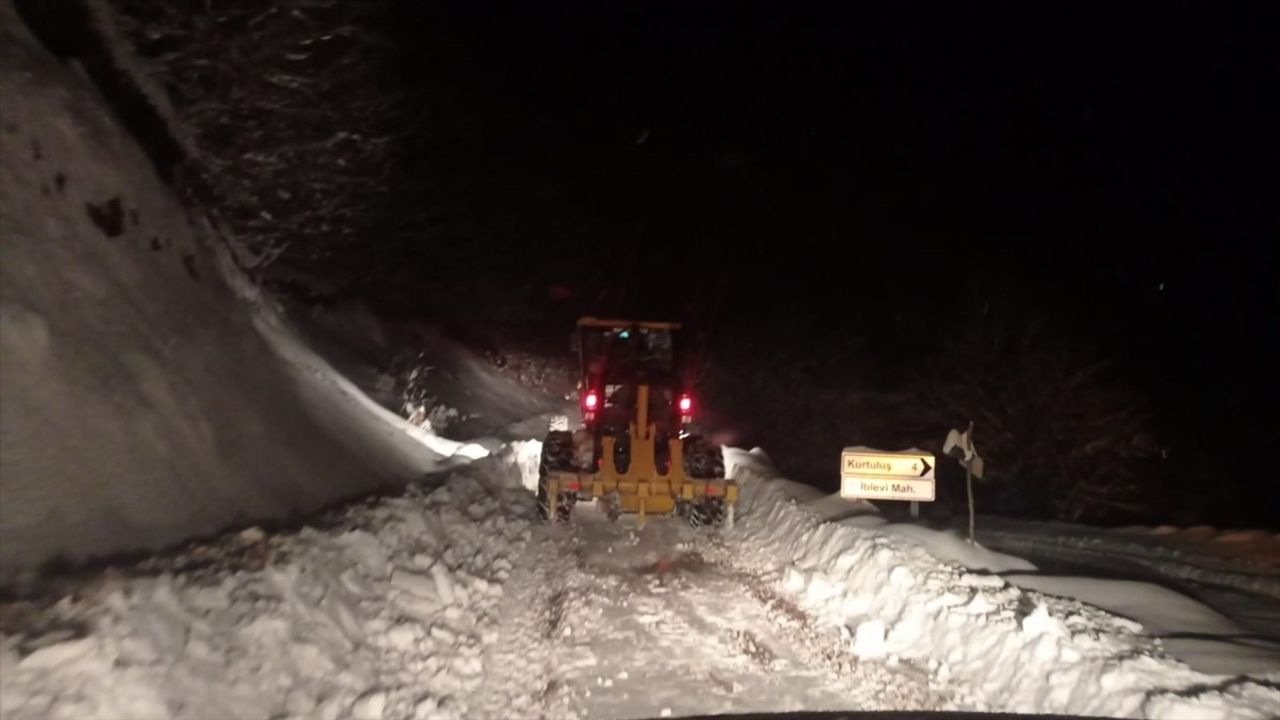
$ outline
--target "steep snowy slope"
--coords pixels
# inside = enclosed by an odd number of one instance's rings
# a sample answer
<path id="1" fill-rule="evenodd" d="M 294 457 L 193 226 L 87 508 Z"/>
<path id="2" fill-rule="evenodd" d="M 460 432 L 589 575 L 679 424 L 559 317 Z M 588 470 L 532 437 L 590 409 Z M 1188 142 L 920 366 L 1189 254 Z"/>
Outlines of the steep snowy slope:
<path id="1" fill-rule="evenodd" d="M 0 288 L 0 581 L 8 584 L 54 558 L 73 559 L 139 548 L 154 548 L 224 528 L 228 523 L 284 517 L 388 484 L 397 485 L 437 467 L 441 454 L 408 436 L 395 417 L 375 418 L 340 399 L 345 391 L 310 353 L 297 352 L 289 331 L 264 303 L 251 303 L 228 286 L 218 255 L 202 239 L 202 222 L 186 212 L 79 72 L 54 60 L 27 33 L 8 2 L 0 3 Z"/>

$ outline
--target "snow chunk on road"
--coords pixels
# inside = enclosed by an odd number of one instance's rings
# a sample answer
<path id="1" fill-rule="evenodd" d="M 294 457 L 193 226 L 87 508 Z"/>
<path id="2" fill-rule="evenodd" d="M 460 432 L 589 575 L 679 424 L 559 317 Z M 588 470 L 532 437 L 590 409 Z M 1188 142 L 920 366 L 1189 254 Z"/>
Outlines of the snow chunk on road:
<path id="1" fill-rule="evenodd" d="M 539 440 L 516 441 L 510 444 L 512 454 L 521 475 L 522 485 L 530 492 L 536 492 L 539 481 L 542 446 L 543 442 Z"/>
<path id="2" fill-rule="evenodd" d="M 1061 637 L 1066 635 L 1065 627 L 1062 622 L 1051 616 L 1050 612 L 1046 605 L 1040 603 L 1033 612 L 1022 620 L 1022 632 L 1031 638 L 1041 635 L 1049 635 L 1053 637 Z"/>
<path id="3" fill-rule="evenodd" d="M 351 707 L 350 716 L 355 720 L 382 720 L 387 698 L 386 693 L 378 691 L 366 694 L 358 699 Z"/>
<path id="4" fill-rule="evenodd" d="M 97 644 L 92 638 L 83 638 L 53 644 L 37 649 L 18 663 L 18 669 L 25 671 L 48 671 L 65 664 L 70 664 L 90 656 L 97 648 Z"/>
<path id="5" fill-rule="evenodd" d="M 859 625 L 856 630 L 853 651 L 859 657 L 865 659 L 877 659 L 886 656 L 886 647 L 885 643 L 886 631 L 885 624 L 879 620 L 872 620 Z"/>

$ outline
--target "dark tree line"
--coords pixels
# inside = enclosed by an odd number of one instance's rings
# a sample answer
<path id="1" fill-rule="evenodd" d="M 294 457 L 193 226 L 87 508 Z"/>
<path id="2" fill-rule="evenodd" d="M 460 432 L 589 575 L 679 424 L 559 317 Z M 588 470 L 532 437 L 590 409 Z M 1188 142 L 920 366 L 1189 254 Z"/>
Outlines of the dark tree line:
<path id="1" fill-rule="evenodd" d="M 394 150 L 413 129 L 416 119 L 407 113 L 401 85 L 385 81 L 392 45 L 386 3 L 291 0 L 280 2 L 155 2 L 151 0 L 111 0 L 113 20 L 132 44 L 150 81 L 162 87 L 188 140 L 187 186 L 218 219 L 242 254 L 244 264 L 268 282 L 309 286 L 312 293 L 337 292 L 329 265 L 349 263 L 352 257 L 346 250 L 374 235 L 404 233 L 406 222 L 388 203 Z"/>
<path id="2" fill-rule="evenodd" d="M 789 144 L 757 155 L 712 143 L 681 148 L 658 128 L 635 135 L 592 126 L 600 117 L 574 108 L 544 119 L 539 98 L 501 96 L 492 84 L 470 88 L 458 66 L 482 65 L 486 37 L 454 38 L 430 24 L 416 3 L 382 0 L 83 0 L 109 17 L 137 61 L 124 64 L 147 86 L 160 88 L 187 157 L 175 181 L 212 214 L 247 266 L 270 287 L 318 302 L 358 297 L 385 313 L 442 320 L 463 339 L 493 351 L 523 343 L 549 355 L 563 352 L 568 325 L 576 314 L 605 313 L 677 316 L 697 324 L 709 407 L 718 407 L 801 479 L 831 484 L 835 453 L 846 444 L 937 449 L 947 429 L 972 421 L 992 477 L 978 488 L 985 510 L 1087 520 L 1134 518 L 1197 505 L 1171 468 L 1130 372 L 1070 311 L 1071 297 L 1044 298 L 997 274 L 980 292 L 938 290 L 924 305 L 897 281 L 848 298 L 805 304 L 807 287 L 850 284 L 850 267 L 829 260 L 853 244 L 855 253 L 880 247 L 882 267 L 923 257 L 900 222 L 914 207 L 916 176 L 850 185 L 843 166 L 823 164 Z M 914 231 L 937 235 L 974 219 L 945 211 L 964 202 L 939 196 L 926 199 L 940 214 Z M 1178 472 L 1191 474 L 1201 467 L 1182 456 Z M 780 205 L 783 193 L 814 195 Z M 935 287 L 946 269 L 923 280 Z M 601 97 L 623 92 L 608 84 Z"/>
<path id="3" fill-rule="evenodd" d="M 976 445 L 986 461 L 986 480 L 977 484 L 981 512 L 1093 522 L 1155 520 L 1187 497 L 1173 499 L 1149 407 L 1112 357 L 1108 358 L 1063 316 L 1050 310 L 1033 294 L 1010 285 L 992 285 L 982 294 L 939 311 L 933 321 L 913 326 L 927 337 L 927 351 L 870 333 L 858 334 L 855 322 L 840 326 L 845 346 L 813 345 L 810 337 L 824 327 L 795 316 L 790 326 L 762 319 L 755 332 L 736 330 L 720 333 L 708 385 L 745 441 L 764 443 L 787 473 L 832 491 L 838 486 L 839 449 L 858 444 L 894 451 L 914 446 L 938 454 L 947 431 L 974 421 Z M 963 508 L 962 474 L 945 459 L 939 471 L 940 495 L 936 510 Z"/>

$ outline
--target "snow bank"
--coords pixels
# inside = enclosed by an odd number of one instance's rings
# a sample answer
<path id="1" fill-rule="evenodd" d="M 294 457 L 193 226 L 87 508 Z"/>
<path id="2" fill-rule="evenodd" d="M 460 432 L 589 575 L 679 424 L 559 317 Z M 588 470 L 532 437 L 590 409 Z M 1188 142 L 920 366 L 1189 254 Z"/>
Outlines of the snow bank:
<path id="1" fill-rule="evenodd" d="M 1036 523 L 1008 518 L 983 518 L 978 523 L 979 536 L 984 542 L 1017 552 L 1058 558 L 1085 565 L 1094 564 L 1098 558 L 1119 559 L 1168 578 L 1227 587 L 1280 599 L 1280 538 L 1262 531 L 1221 532 L 1204 526 L 1182 530 L 1170 527 L 1105 529 L 1058 522 Z"/>
<path id="2" fill-rule="evenodd" d="M 407 415 L 419 409 L 417 423 L 438 433 L 462 438 L 487 437 L 508 441 L 545 435 L 550 416 L 577 405 L 534 384 L 526 383 L 509 365 L 501 366 L 442 335 L 440 329 L 409 321 L 402 322 L 384 320 L 356 301 L 325 308 L 303 308 L 286 305 L 286 314 L 307 347 L 315 349 L 332 363 L 336 370 L 387 409 Z"/>
<path id="3" fill-rule="evenodd" d="M 431 470 L 483 455 L 484 449 L 410 434 L 405 422 L 385 414 L 321 360 L 301 346 L 271 308 L 227 268 L 141 151 L 82 77 L 51 58 L 26 31 L 9 3 L 0 4 L 0 256 L 0 584 L 19 582 L 51 559 L 78 559 L 134 549 L 153 549 L 219 531 L 231 524 L 285 518 L 384 486 L 399 486 Z"/>
<path id="4" fill-rule="evenodd" d="M 44 626 L 82 629 L 4 638 L 0 656 L 0 715 L 6 718 L 130 717 L 135 718 L 275 717 L 316 718 L 446 718 L 519 712 L 518 702 L 502 693 L 520 684 L 523 675 L 507 654 L 522 648 L 494 648 L 512 561 L 529 538 L 535 507 L 508 461 L 493 458 L 452 474 L 446 485 L 426 493 L 413 489 L 403 496 L 350 507 L 322 530 L 309 527 L 276 536 L 250 531 L 149 562 L 150 577 L 105 578 L 89 592 L 69 597 L 45 612 Z"/>
<path id="5" fill-rule="evenodd" d="M 1199 602 L 1173 590 L 1146 582 L 1079 577 L 1009 574 L 1005 578 L 1017 586 L 1059 596 L 1073 598 L 1139 622 L 1146 634 L 1158 637 L 1169 652 L 1195 669 L 1218 675 L 1280 673 L 1280 646 L 1245 639 L 1251 634 L 1237 623 Z"/>
<path id="6" fill-rule="evenodd" d="M 904 524 L 893 524 L 880 527 L 882 531 L 908 539 L 923 547 L 936 557 L 968 569 L 1001 573 L 1012 571 L 1033 571 L 1037 569 L 1035 565 L 1024 559 L 990 550 L 979 544 L 971 544 L 955 530 L 938 531 L 916 525 Z"/>
<path id="7" fill-rule="evenodd" d="M 1141 625 L 1077 601 L 1020 589 L 998 576 L 939 561 L 919 541 L 953 555 L 957 548 L 922 529 L 913 542 L 904 541 L 903 529 L 887 527 L 870 516 L 828 522 L 796 500 L 794 484 L 776 480 L 763 455 L 730 451 L 725 454 L 743 488 L 738 524 L 726 537 L 749 568 L 769 575 L 809 613 L 840 630 L 846 638 L 845 651 L 865 661 L 914 664 L 924 668 L 937 683 L 950 687 L 964 704 L 981 710 L 1135 717 L 1272 717 L 1280 705 L 1279 672 L 1265 679 L 1233 678 L 1200 674 L 1164 654 L 1158 642 L 1142 635 Z M 1009 558 L 993 553 L 984 559 L 994 567 L 1008 566 Z"/>
<path id="8" fill-rule="evenodd" d="M 1170 589 L 1147 582 L 1101 578 L 1033 574 L 1038 568 L 1026 559 L 992 551 L 979 544 L 970 544 L 956 529 L 936 530 L 912 524 L 891 524 L 879 516 L 838 509 L 841 504 L 852 507 L 858 505 L 833 495 L 804 504 L 805 509 L 828 521 L 837 520 L 848 526 L 875 530 L 908 540 L 926 549 L 931 555 L 967 569 L 1000 573 L 1003 578 L 1015 586 L 1084 602 L 1140 623 L 1144 635 L 1160 638 L 1163 647 L 1179 660 L 1202 672 L 1225 675 L 1280 672 L 1280 646 L 1255 636 L 1250 630 L 1197 600 Z"/>

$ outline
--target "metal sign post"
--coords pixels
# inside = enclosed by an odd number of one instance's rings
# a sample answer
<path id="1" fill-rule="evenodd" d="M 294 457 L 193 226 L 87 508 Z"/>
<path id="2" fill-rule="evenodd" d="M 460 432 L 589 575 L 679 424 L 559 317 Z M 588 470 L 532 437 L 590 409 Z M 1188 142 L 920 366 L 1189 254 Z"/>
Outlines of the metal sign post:
<path id="1" fill-rule="evenodd" d="M 975 513 L 973 487 L 973 477 L 982 478 L 984 473 L 984 462 L 982 457 L 977 453 L 972 440 L 974 424 L 971 420 L 963 433 L 954 429 L 950 431 L 943 445 L 943 452 L 957 459 L 966 470 L 966 487 L 968 499 L 969 519 L 969 544 L 975 543 Z"/>

